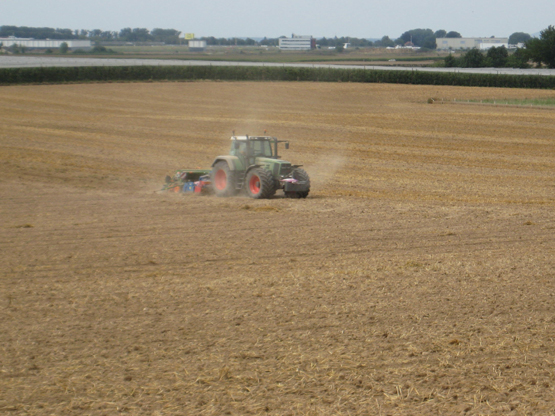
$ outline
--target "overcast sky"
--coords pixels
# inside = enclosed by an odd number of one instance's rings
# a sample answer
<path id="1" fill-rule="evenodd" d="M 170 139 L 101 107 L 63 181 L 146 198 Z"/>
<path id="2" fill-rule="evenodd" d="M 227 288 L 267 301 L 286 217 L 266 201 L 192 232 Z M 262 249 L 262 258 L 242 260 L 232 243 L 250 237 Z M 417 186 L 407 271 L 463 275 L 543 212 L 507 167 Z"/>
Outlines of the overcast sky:
<path id="1" fill-rule="evenodd" d="M 535 33 L 555 24 L 555 0 L 536 0 L 531 3 L 513 0 L 498 2 L 475 0 L 423 0 L 417 1 L 395 0 L 323 0 L 315 1 L 299 0 L 259 1 L 243 0 L 208 0 L 194 1 L 172 0 L 96 0 L 87 2 L 72 0 L 0 0 L 0 25 L 6 25 L 116 31 L 126 27 L 137 28 L 170 28 L 194 34 L 198 37 L 206 36 L 225 37 L 268 37 L 289 36 L 293 33 L 317 37 L 350 36 L 362 38 L 380 38 L 385 35 L 396 38 L 407 30 L 419 28 L 441 29 L 458 31 L 464 37 L 506 37 L 515 32 Z"/>

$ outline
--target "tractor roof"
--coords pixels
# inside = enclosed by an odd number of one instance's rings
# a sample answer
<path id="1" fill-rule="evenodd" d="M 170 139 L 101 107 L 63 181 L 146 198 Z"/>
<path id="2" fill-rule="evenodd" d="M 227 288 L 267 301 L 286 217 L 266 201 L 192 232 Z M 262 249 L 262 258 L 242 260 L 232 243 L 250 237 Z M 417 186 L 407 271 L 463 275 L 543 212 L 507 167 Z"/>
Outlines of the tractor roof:
<path id="1" fill-rule="evenodd" d="M 231 140 L 243 141 L 250 140 L 264 141 L 265 140 L 269 141 L 276 140 L 276 138 L 269 136 L 233 136 L 232 135 Z"/>

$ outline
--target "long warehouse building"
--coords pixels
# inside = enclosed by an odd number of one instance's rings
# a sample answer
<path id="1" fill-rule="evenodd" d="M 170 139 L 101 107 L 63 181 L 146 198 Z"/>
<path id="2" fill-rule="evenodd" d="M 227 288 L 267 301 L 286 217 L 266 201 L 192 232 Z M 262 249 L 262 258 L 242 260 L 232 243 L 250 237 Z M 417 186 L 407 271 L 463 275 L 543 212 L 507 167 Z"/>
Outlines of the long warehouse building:
<path id="1" fill-rule="evenodd" d="M 70 49 L 88 49 L 92 48 L 90 40 L 52 40 L 48 39 L 44 40 L 39 40 L 31 38 L 18 38 L 11 36 L 7 38 L 0 38 L 0 43 L 2 43 L 3 47 L 7 48 L 14 45 L 31 49 L 36 49 L 59 48 L 64 41 Z"/>
<path id="2" fill-rule="evenodd" d="M 465 49 L 475 49 L 473 48 L 484 50 L 494 47 L 499 47 L 503 46 L 508 47 L 508 38 L 482 38 L 479 37 L 475 38 L 436 38 L 437 50 L 445 50 L 450 49 L 454 50 Z"/>

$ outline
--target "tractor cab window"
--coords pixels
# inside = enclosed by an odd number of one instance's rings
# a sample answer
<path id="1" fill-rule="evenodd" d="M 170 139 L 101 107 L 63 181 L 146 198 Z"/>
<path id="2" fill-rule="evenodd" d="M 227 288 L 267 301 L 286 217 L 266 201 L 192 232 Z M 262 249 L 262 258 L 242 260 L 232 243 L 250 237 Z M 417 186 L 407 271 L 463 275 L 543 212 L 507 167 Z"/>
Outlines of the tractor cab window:
<path id="1" fill-rule="evenodd" d="M 246 149 L 247 143 L 243 141 L 232 141 L 231 147 L 230 154 L 234 156 L 246 155 Z M 238 146 L 237 148 L 235 147 Z"/>
<path id="2" fill-rule="evenodd" d="M 258 156 L 271 157 L 273 156 L 271 143 L 267 141 L 254 141 L 252 142 L 253 146 L 253 152 L 255 157 Z"/>

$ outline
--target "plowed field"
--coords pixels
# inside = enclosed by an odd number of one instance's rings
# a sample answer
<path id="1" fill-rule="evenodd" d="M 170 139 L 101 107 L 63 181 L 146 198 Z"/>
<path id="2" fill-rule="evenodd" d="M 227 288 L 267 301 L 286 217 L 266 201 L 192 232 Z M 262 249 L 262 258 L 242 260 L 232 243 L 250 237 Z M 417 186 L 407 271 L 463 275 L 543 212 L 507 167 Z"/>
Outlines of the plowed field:
<path id="1" fill-rule="evenodd" d="M 544 91 L 357 84 L 200 82 L 196 83 L 145 83 L 2 87 L 0 95 L 0 413 L 19 415 L 182 415 L 205 414 L 342 415 L 553 414 L 555 402 L 555 110 L 427 103 L 428 97 L 467 99 L 546 97 L 554 92 Z M 160 193 L 165 175 L 179 168 L 209 167 L 215 155 L 227 153 L 232 129 L 238 134 L 260 134 L 264 132 L 292 142 L 289 150 L 281 149 L 282 158 L 305 166 L 313 185 L 307 200 L 230 198 Z"/>

